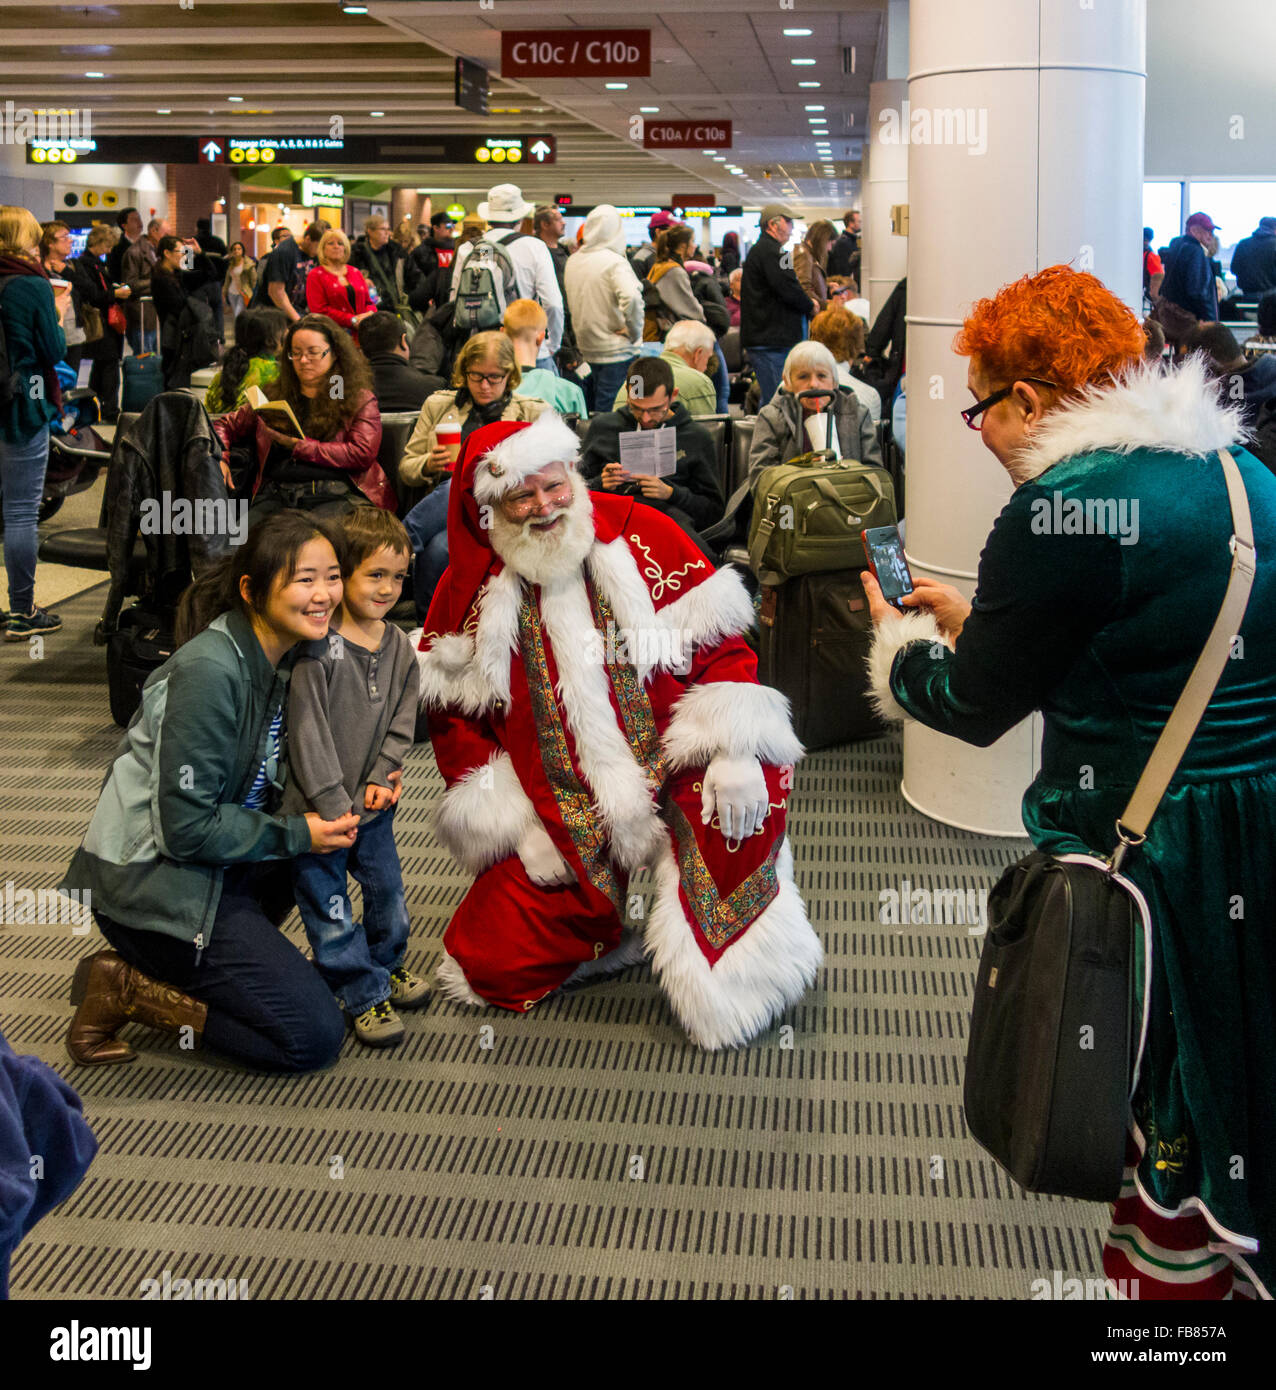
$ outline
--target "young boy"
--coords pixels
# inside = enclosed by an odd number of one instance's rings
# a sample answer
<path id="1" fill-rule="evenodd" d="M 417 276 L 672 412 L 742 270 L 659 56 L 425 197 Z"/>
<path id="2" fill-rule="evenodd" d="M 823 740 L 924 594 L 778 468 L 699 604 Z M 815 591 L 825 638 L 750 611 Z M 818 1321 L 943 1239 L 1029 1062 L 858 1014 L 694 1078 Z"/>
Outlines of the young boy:
<path id="1" fill-rule="evenodd" d="M 413 742 L 418 696 L 417 663 L 406 634 L 385 619 L 400 597 L 412 549 L 402 522 L 380 508 L 358 507 L 333 526 L 344 583 L 343 601 L 325 639 L 305 643 L 290 678 L 288 733 L 290 772 L 282 812 L 316 811 L 327 820 L 355 810 L 362 817 L 356 840 L 350 850 L 302 854 L 293 861 L 296 898 L 320 973 L 353 1018 L 357 1039 L 368 1046 L 392 1046 L 404 1037 L 404 1026 L 394 1009 L 420 1007 L 428 1000 L 428 985 L 403 967 L 409 923 L 393 830 L 394 812 L 401 792 L 402 762 Z M 363 889 L 363 923 L 355 922 L 347 889 L 347 870 Z"/>

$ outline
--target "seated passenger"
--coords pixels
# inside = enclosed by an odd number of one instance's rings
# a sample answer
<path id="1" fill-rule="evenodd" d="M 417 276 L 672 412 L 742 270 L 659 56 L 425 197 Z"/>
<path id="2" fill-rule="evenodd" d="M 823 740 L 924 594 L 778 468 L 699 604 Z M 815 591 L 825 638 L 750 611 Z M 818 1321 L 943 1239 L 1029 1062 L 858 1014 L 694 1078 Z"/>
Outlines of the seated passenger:
<path id="1" fill-rule="evenodd" d="M 310 314 L 322 314 L 352 334 L 356 334 L 360 323 L 377 312 L 377 306 L 372 302 L 367 281 L 360 270 L 349 264 L 351 245 L 343 231 L 330 229 L 324 232 L 318 243 L 318 264 L 311 268 L 305 278 L 306 305 Z"/>
<path id="2" fill-rule="evenodd" d="M 314 516 L 290 510 L 265 519 L 185 592 L 178 612 L 178 651 L 149 678 L 83 839 L 59 888 L 91 896 L 95 919 L 110 947 L 80 961 L 71 992 L 77 1008 L 66 1042 L 73 1060 L 90 1065 L 128 1062 L 136 1055 L 115 1033 L 128 1021 L 179 1036 L 185 1049 L 206 1046 L 252 1067 L 295 1072 L 324 1067 L 335 1059 L 344 1035 L 343 1015 L 319 972 L 277 928 L 294 906 L 289 860 L 300 853 L 347 849 L 355 842 L 359 816 L 279 815 L 290 674 L 298 643 L 324 638 L 342 595 L 341 572 L 332 542 Z"/>
<path id="3" fill-rule="evenodd" d="M 858 379 L 851 370 L 851 363 L 858 361 L 863 355 L 866 336 L 864 321 L 841 306 L 830 302 L 829 306 L 816 316 L 810 327 L 810 339 L 827 347 L 836 361 L 839 384 L 852 390 L 861 404 L 868 412 L 875 425 L 881 420 L 882 402 L 880 394 L 874 387 Z"/>
<path id="4" fill-rule="evenodd" d="M 1276 355 L 1261 353 L 1252 361 L 1245 357 L 1230 329 L 1220 323 L 1200 324 L 1183 339 L 1183 348 L 1186 353 L 1201 353 L 1204 357 L 1207 371 L 1217 382 L 1221 399 L 1227 404 L 1238 404 L 1241 408 L 1243 424 L 1252 428 L 1262 407 L 1268 400 L 1276 398 Z"/>
<path id="5" fill-rule="evenodd" d="M 453 374 L 453 390 L 439 391 L 427 398 L 399 465 L 400 480 L 409 486 L 431 486 L 430 493 L 413 507 L 404 519 L 414 549 L 414 593 L 419 617 L 423 620 L 433 591 L 447 564 L 447 517 L 451 470 L 462 442 L 475 429 L 501 419 L 532 421 L 547 409 L 544 402 L 512 394 L 522 379 L 511 340 L 501 332 L 490 331 L 473 335 L 458 352 Z M 456 431 L 452 445 L 440 444 L 437 435 L 440 426 Z"/>
<path id="6" fill-rule="evenodd" d="M 790 351 L 784 365 L 781 386 L 772 399 L 757 415 L 749 458 L 748 482 L 753 485 L 764 468 L 789 462 L 813 448 L 804 425 L 810 415 L 831 408 L 839 456 L 882 466 L 881 453 L 872 419 L 851 390 L 838 384 L 837 364 L 828 348 L 814 341 L 804 341 Z M 831 403 L 828 397 L 799 399 L 800 391 L 826 388 L 837 392 Z"/>
<path id="7" fill-rule="evenodd" d="M 591 489 L 632 495 L 675 521 L 707 553 L 711 553 L 698 534 L 722 519 L 724 504 L 715 449 L 708 431 L 695 423 L 680 399 L 669 363 L 663 358 L 638 358 L 629 366 L 627 404 L 619 410 L 591 418 L 582 447 L 579 471 Z M 675 433 L 676 470 L 666 477 L 628 473 L 621 463 L 620 439 L 625 433 L 671 427 Z"/>
<path id="8" fill-rule="evenodd" d="M 248 387 L 255 386 L 264 391 L 275 385 L 279 377 L 279 359 L 289 322 L 280 309 L 244 309 L 234 321 L 234 346 L 227 351 L 220 369 L 205 392 L 205 406 L 210 413 L 216 415 L 243 405 Z"/>
<path id="9" fill-rule="evenodd" d="M 666 336 L 663 348 L 655 353 L 658 344 L 647 344 L 657 356 L 669 364 L 678 396 L 686 410 L 693 416 L 718 414 L 717 393 L 709 373 L 716 369 L 716 340 L 713 332 L 706 324 L 685 319 L 674 325 Z M 628 371 L 625 380 L 614 397 L 613 410 L 624 408 L 628 399 Z"/>
<path id="10" fill-rule="evenodd" d="M 359 345 L 372 369 L 373 387 L 381 413 L 419 411 L 429 395 L 446 386 L 444 378 L 427 374 L 410 365 L 408 340 L 404 323 L 397 315 L 387 312 L 378 312 L 362 322 L 359 332 Z"/>
<path id="11" fill-rule="evenodd" d="M 521 375 L 515 394 L 542 400 L 560 414 L 576 414 L 582 416 L 588 414 L 584 393 L 578 385 L 536 365 L 547 333 L 548 319 L 544 310 L 535 300 L 517 299 L 507 307 L 503 319 L 504 332 L 511 340 Z"/>
<path id="12" fill-rule="evenodd" d="M 394 511 L 398 502 L 377 458 L 383 430 L 367 364 L 349 336 L 326 316 L 310 314 L 289 325 L 280 362 L 279 380 L 265 394 L 289 404 L 306 437 L 297 439 L 272 427 L 248 405 L 214 421 L 214 428 L 226 452 L 238 443 L 254 440 L 257 466 L 250 493 L 252 517 L 286 507 L 339 515 L 353 505 L 375 505 Z M 235 486 L 225 457 L 221 467 L 228 486 Z"/>

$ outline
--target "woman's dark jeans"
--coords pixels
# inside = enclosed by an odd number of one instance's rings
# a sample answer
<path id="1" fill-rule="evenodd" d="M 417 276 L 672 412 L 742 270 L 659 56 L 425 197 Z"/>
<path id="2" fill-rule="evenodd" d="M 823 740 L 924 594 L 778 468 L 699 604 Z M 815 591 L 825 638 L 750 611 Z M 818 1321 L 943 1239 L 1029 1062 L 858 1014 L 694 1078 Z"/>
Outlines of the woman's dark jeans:
<path id="1" fill-rule="evenodd" d="M 176 988 L 209 1006 L 203 1044 L 249 1066 L 272 1071 L 303 1072 L 328 1066 L 337 1058 L 346 1029 L 339 1005 L 313 965 L 277 929 L 294 903 L 289 860 L 226 868 L 221 898 L 208 943 L 197 966 L 193 944 L 161 933 L 129 927 L 96 912 L 102 935 L 127 963 L 148 976 Z"/>

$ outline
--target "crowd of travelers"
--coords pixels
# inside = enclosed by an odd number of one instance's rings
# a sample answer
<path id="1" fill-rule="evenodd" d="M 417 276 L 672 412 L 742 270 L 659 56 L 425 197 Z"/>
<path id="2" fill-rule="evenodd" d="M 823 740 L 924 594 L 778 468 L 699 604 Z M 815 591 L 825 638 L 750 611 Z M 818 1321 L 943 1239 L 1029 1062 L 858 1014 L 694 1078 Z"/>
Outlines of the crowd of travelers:
<path id="1" fill-rule="evenodd" d="M 429 987 L 405 965 L 409 923 L 392 827 L 424 678 L 394 611 L 406 588 L 422 624 L 447 570 L 467 441 L 563 416 L 579 427 L 578 474 L 587 489 L 661 512 L 712 569 L 732 522 L 710 421 L 742 402 L 753 417 L 745 484 L 809 451 L 813 412 L 838 456 L 880 466 L 883 419 L 904 438 L 906 281 L 893 290 L 871 327 L 860 309 L 860 214 L 812 223 L 794 245 L 795 213 L 779 203 L 762 208 L 756 242 L 711 248 L 667 210 L 652 216 L 644 244 L 629 248 L 617 208 L 595 206 L 571 245 L 558 208 L 532 206 L 511 184 L 497 185 L 459 232 L 444 212 L 419 227 L 371 216 L 358 239 L 317 221 L 296 237 L 282 228 L 259 262 L 200 223 L 191 239 L 128 208 L 73 258 L 67 226 L 0 207 L 0 316 L 7 369 L 0 409 L 8 641 L 57 631 L 60 619 L 35 604 L 36 522 L 62 365 L 88 360 L 106 421 L 118 418 L 123 351 L 160 353 L 166 387 L 189 379 L 195 343 L 216 344 L 217 373 L 204 392 L 228 496 L 248 503 L 248 539 L 197 578 L 180 601 L 177 653 L 146 682 L 127 759 L 115 763 L 65 884 L 92 889 L 107 944 L 77 969 L 69 1051 L 83 1065 L 130 1060 L 118 1030 L 128 1019 L 193 1035 L 246 1065 L 300 1072 L 330 1063 L 350 1021 L 361 1044 L 387 1047 L 406 1035 L 399 1011 L 423 1006 Z M 986 745 L 1036 708 L 1046 714 L 1048 762 L 1024 803 L 1034 840 L 1062 853 L 1102 842 L 1138 769 L 1136 727 L 1152 727 L 1176 698 L 1217 598 L 1195 592 L 1220 561 L 1204 544 L 1230 522 L 1223 485 L 1188 472 L 1188 460 L 1228 447 L 1241 457 L 1261 557 L 1276 530 L 1276 286 L 1276 219 L 1264 218 L 1232 258 L 1238 294 L 1221 298 L 1216 226 L 1200 212 L 1161 254 L 1145 229 L 1143 323 L 1091 276 L 1060 266 L 1026 277 L 973 307 L 958 338 L 976 403 L 961 413 L 1017 485 L 981 559 L 977 601 L 924 576 L 899 611 L 864 577 L 875 634 L 870 671 L 880 711 Z M 1182 914 L 1225 882 L 1260 903 L 1276 767 L 1269 724 L 1246 713 L 1276 692 L 1276 665 L 1256 642 L 1245 689 L 1228 690 L 1139 883 L 1155 907 L 1172 971 L 1149 986 L 1148 1070 L 1136 1106 L 1145 1130 L 1204 1113 L 1200 1077 L 1229 1077 L 1241 1058 L 1271 1057 L 1270 949 L 1242 960 L 1233 941 Z M 1227 1267 L 1227 1297 L 1262 1287 L 1266 1265 L 1245 1242 L 1271 1218 L 1263 1192 L 1244 1197 L 1221 1176 L 1247 1102 L 1269 1130 L 1273 1099 L 1257 1073 L 1229 1099 L 1215 1095 L 1197 1166 L 1181 1181 L 1142 1149 L 1129 1160 L 1161 1207 L 1123 1195 L 1126 1244 L 1104 1261 L 1115 1272 L 1157 1240 L 1156 1218 L 1209 1187 L 1247 1259 Z M 1085 496 L 1136 475 L 1159 544 L 1126 555 L 1102 535 L 1083 545 L 1030 544 L 1026 509 L 1050 482 Z M 628 470 L 643 430 L 673 434 L 671 471 Z M 384 415 L 415 416 L 392 480 L 380 459 Z M 214 797 L 188 795 L 159 765 L 176 750 Z M 314 954 L 313 968 L 276 929 L 296 903 Z M 1197 1213 L 1199 1244 L 1220 1289 L 1227 1252 Z M 1276 588 L 1261 570 L 1246 629 L 1271 620 Z M 1099 792 L 1076 791 L 1066 749 L 1097 765 Z M 1208 845 L 1230 875 L 1209 886 L 1187 844 Z M 1241 342 L 1222 320 L 1253 304 L 1255 333 Z M 287 406 L 301 433 L 287 433 L 256 395 Z M 362 885 L 364 923 L 353 920 L 346 875 Z M 1159 616 L 1158 595 L 1174 595 L 1175 624 Z M 1222 1020 L 1176 1034 L 1172 1019 Z M 164 851 L 148 835 L 153 815 L 164 823 Z M 1243 823 L 1251 840 L 1243 852 L 1227 829 Z"/>

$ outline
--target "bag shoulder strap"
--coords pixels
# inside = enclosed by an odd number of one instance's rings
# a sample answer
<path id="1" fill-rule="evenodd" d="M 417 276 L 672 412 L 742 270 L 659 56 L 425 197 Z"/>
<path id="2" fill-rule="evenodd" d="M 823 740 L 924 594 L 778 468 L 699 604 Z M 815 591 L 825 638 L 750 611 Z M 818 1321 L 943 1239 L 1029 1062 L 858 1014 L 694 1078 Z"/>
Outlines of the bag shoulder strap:
<path id="1" fill-rule="evenodd" d="M 1139 779 L 1133 793 L 1116 826 L 1120 840 L 1111 861 L 1114 872 L 1130 847 L 1140 844 L 1207 707 L 1229 659 L 1233 639 L 1240 629 L 1257 567 L 1251 518 L 1245 486 L 1236 462 L 1227 448 L 1220 453 L 1232 516 L 1233 534 L 1230 541 L 1232 565 L 1224 600 L 1205 645 Z"/>

